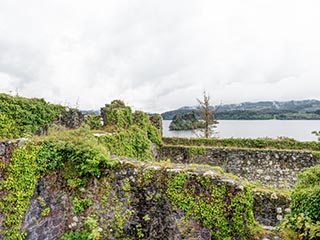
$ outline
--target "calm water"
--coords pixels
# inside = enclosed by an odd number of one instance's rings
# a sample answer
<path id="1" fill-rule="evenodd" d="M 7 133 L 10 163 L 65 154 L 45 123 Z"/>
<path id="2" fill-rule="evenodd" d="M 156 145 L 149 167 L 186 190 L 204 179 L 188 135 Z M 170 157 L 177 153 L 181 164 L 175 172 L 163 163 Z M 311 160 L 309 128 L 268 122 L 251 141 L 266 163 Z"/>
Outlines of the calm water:
<path id="1" fill-rule="evenodd" d="M 320 120 L 220 120 L 215 131 L 217 131 L 217 136 L 221 138 L 228 138 L 232 137 L 237 138 L 254 138 L 265 137 L 276 138 L 282 136 L 293 138 L 302 141 L 312 141 L 317 140 L 317 137 L 310 133 L 315 130 L 320 132 Z M 190 131 L 169 131 L 170 120 L 163 120 L 163 133 L 165 137 L 197 137 L 197 134 Z"/>

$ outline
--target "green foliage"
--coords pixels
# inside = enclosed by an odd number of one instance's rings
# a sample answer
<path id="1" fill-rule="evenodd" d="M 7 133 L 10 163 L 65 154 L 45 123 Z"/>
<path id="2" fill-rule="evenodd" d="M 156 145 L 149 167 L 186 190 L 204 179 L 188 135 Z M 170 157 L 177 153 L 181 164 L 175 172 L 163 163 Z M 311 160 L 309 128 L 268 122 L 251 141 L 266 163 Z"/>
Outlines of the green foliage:
<path id="1" fill-rule="evenodd" d="M 134 124 L 135 124 L 142 129 L 146 129 L 151 125 L 147 113 L 140 111 L 135 111 L 133 114 L 133 120 Z"/>
<path id="2" fill-rule="evenodd" d="M 6 192 L 1 196 L 0 203 L 0 213 L 4 216 L 4 220 L 1 224 L 4 229 L 0 236 L 8 240 L 18 240 L 24 238 L 25 234 L 19 232 L 22 219 L 34 190 L 37 179 L 37 171 L 36 156 L 37 150 L 34 146 L 30 145 L 15 150 L 13 151 L 10 164 L 6 167 L 4 180 L 0 182 L 0 191 Z"/>
<path id="3" fill-rule="evenodd" d="M 320 236 L 320 175 L 320 165 L 313 167 L 306 170 L 298 175 L 299 180 L 296 184 L 291 196 L 292 201 L 290 206 L 291 212 L 289 216 L 285 219 L 284 226 L 298 233 L 301 237 L 305 237 L 307 239 L 318 239 Z"/>
<path id="4" fill-rule="evenodd" d="M 17 96 L 15 97 L 8 95 L 4 94 L 0 94 L 0 138 L 14 138 L 26 136 L 32 134 L 41 127 L 48 124 L 58 117 L 61 112 L 63 108 L 63 106 L 50 104 L 46 102 L 42 99 L 29 99 Z"/>
<path id="5" fill-rule="evenodd" d="M 61 238 L 61 240 L 88 240 L 89 238 L 89 232 L 85 230 L 84 230 L 80 232 L 73 232 L 64 234 Z"/>
<path id="6" fill-rule="evenodd" d="M 232 120 L 316 120 L 320 119 L 320 115 L 316 113 L 312 112 L 307 112 L 292 110 L 288 110 L 268 109 L 263 109 L 259 110 L 239 110 L 223 111 L 219 111 L 216 115 L 217 119 Z"/>
<path id="7" fill-rule="evenodd" d="M 98 138 L 100 143 L 106 147 L 109 150 L 111 154 L 119 156 L 123 156 L 135 158 L 139 160 L 152 160 L 152 154 L 150 149 L 151 145 L 147 133 L 134 124 L 127 129 L 123 129 L 111 135 L 101 136 Z"/>
<path id="8" fill-rule="evenodd" d="M 113 101 L 111 105 L 107 105 L 103 110 L 104 114 L 104 118 L 106 119 L 107 123 L 112 123 L 117 125 L 117 131 L 111 134 L 99 137 L 99 142 L 103 145 L 109 150 L 111 154 L 119 156 L 123 156 L 135 158 L 139 160 L 152 160 L 151 142 L 157 145 L 161 145 L 162 141 L 159 134 L 157 130 L 151 123 L 147 114 L 141 111 L 136 111 L 132 116 L 131 109 L 127 107 L 121 102 Z M 128 117 L 119 119 L 111 117 L 118 109 L 127 111 L 126 115 L 130 113 L 130 118 L 128 121 Z M 123 121 L 127 121 L 127 123 L 123 125 Z M 111 121 L 107 120 L 110 118 L 114 119 Z M 116 122 L 120 120 L 120 124 Z"/>
<path id="9" fill-rule="evenodd" d="M 65 141 L 59 140 L 44 140 L 39 147 L 39 149 L 37 157 L 38 168 L 37 169 L 40 175 L 50 172 L 56 169 L 60 169 L 63 165 L 63 159 L 64 157 L 62 153 L 65 148 L 67 143 Z"/>
<path id="10" fill-rule="evenodd" d="M 314 100 L 301 100 L 303 101 L 298 101 L 276 102 L 272 101 L 254 102 L 247 102 L 235 105 L 236 104 L 226 105 L 221 105 L 218 110 L 215 114 L 215 118 L 219 120 L 255 120 L 278 119 L 285 120 L 320 119 L 320 101 Z M 182 114 L 192 111 L 189 109 L 183 108 L 179 108 L 179 109 L 163 113 L 162 115 L 165 120 L 171 120 L 175 114 Z M 200 116 L 199 109 L 195 109 L 195 114 L 196 112 L 197 117 Z"/>
<path id="11" fill-rule="evenodd" d="M 191 130 L 205 127 L 205 125 L 203 121 L 199 121 L 196 117 L 194 112 L 188 112 L 190 113 L 181 114 L 183 115 L 178 114 L 174 116 L 172 121 L 169 126 L 169 129 L 172 130 Z"/>
<path id="12" fill-rule="evenodd" d="M 86 209 L 92 205 L 92 203 L 91 199 L 79 199 L 79 198 L 75 196 L 72 201 L 73 211 L 74 214 L 83 213 L 85 210 Z"/>
<path id="13" fill-rule="evenodd" d="M 88 129 L 84 127 L 77 130 L 72 130 L 64 132 L 59 132 L 52 136 L 46 137 L 40 144 L 40 146 L 37 161 L 39 165 L 39 172 L 42 173 L 56 169 L 63 169 L 67 178 L 70 179 L 77 179 L 77 177 L 88 176 L 100 177 L 102 168 L 112 168 L 118 163 L 110 159 L 108 150 L 98 142 L 98 140 L 92 135 Z"/>
<path id="14" fill-rule="evenodd" d="M 112 104 L 106 104 L 105 107 L 101 108 L 101 114 L 103 119 L 104 125 L 109 125 L 116 126 L 118 129 L 122 128 L 126 128 L 133 124 L 131 123 L 133 122 L 131 108 L 127 106 L 120 100 L 115 100 L 110 103 Z"/>
<path id="15" fill-rule="evenodd" d="M 297 150 L 301 150 L 320 151 L 320 142 L 301 142 L 294 139 L 288 138 L 280 138 L 276 139 L 266 138 L 251 139 L 235 138 L 226 138 L 222 139 L 214 138 L 207 139 L 203 138 L 162 138 L 163 142 L 166 144 L 173 145 L 196 146 L 221 147 L 243 148 L 266 149 L 276 149 Z"/>
<path id="16" fill-rule="evenodd" d="M 88 216 L 85 221 L 86 228 L 88 229 L 89 234 L 88 239 L 97 240 L 101 239 L 100 238 L 100 235 L 98 223 L 95 217 L 96 216 Z"/>
<path id="17" fill-rule="evenodd" d="M 187 147 L 188 157 L 191 158 L 195 156 L 202 155 L 206 154 L 207 150 L 206 148 L 202 147 Z"/>
<path id="18" fill-rule="evenodd" d="M 6 114 L 4 113 L 0 113 L 0 139 L 2 138 L 6 138 L 10 139 L 19 137 L 20 134 L 21 136 L 22 131 L 21 127 L 17 125 L 17 123 Z"/>
<path id="19" fill-rule="evenodd" d="M 45 217 L 49 215 L 51 210 L 50 209 L 48 206 L 47 208 L 43 209 L 40 214 L 42 216 L 40 217 Z"/>
<path id="20" fill-rule="evenodd" d="M 162 120 L 162 116 L 159 114 L 155 114 L 153 115 L 149 117 L 151 118 L 149 118 L 152 125 L 157 129 L 159 136 L 162 136 L 163 129 Z"/>
<path id="21" fill-rule="evenodd" d="M 213 185 L 210 178 L 197 178 L 195 183 L 189 179 L 188 175 L 184 173 L 180 173 L 169 179 L 167 193 L 174 206 L 178 207 L 184 211 L 187 218 L 191 218 L 195 220 L 200 220 L 204 226 L 211 230 L 211 235 L 213 239 L 250 239 L 251 230 L 254 226 L 254 221 L 252 209 L 253 200 L 251 191 L 247 189 L 241 191 L 231 188 L 227 188 L 227 186 L 223 184 L 219 186 Z"/>
<path id="22" fill-rule="evenodd" d="M 162 140 L 161 139 L 160 135 L 156 127 L 152 125 L 147 114 L 147 113 L 140 111 L 135 111 L 133 115 L 134 124 L 135 124 L 141 129 L 147 132 L 148 137 L 150 141 L 158 145 L 158 146 L 161 145 Z"/>
<path id="23" fill-rule="evenodd" d="M 85 121 L 84 119 L 85 124 L 87 124 L 90 128 L 91 129 L 96 130 L 101 129 L 101 116 L 99 115 L 92 114 L 88 114 L 86 115 L 85 116 Z"/>

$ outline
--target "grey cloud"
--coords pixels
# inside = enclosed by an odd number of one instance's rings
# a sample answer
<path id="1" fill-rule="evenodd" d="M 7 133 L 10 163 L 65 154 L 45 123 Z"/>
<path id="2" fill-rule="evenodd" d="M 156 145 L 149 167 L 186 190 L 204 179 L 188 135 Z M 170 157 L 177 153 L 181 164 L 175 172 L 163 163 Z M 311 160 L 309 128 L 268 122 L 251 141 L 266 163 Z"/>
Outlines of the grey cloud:
<path id="1" fill-rule="evenodd" d="M 254 100 L 279 100 L 301 98 L 320 98 L 318 94 L 320 71 L 318 67 L 320 52 L 320 34 L 315 30 L 320 19 L 317 10 L 320 4 L 317 0 L 303 1 L 277 0 L 259 1 L 252 0 L 244 1 L 231 0 L 223 1 L 168 1 L 94 0 L 90 2 L 77 0 L 63 1 L 34 0 L 26 2 L 14 0 L 2 0 L 0 4 L 0 73 L 0 83 L 11 81 L 13 89 L 19 88 L 21 94 L 28 96 L 44 97 L 48 100 L 61 103 L 66 102 L 73 104 L 80 98 L 80 108 L 98 108 L 114 98 L 121 98 L 134 107 L 150 111 L 162 111 L 184 105 L 193 105 L 204 89 L 211 93 L 213 101 L 231 103 Z"/>

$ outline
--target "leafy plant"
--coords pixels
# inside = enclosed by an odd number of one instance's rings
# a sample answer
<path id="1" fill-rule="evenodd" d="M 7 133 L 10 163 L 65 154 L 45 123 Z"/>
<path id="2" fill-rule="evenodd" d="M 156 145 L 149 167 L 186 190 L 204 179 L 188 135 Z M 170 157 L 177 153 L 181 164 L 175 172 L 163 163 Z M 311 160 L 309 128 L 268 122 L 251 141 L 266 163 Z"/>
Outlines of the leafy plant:
<path id="1" fill-rule="evenodd" d="M 290 206 L 291 212 L 289 216 L 285 219 L 284 224 L 285 227 L 290 229 L 297 233 L 299 236 L 305 239 L 318 239 L 320 236 L 320 175 L 320 165 L 313 167 L 306 170 L 298 175 L 299 180 L 296 184 L 293 192 L 291 196 L 292 201 Z"/>
<path id="2" fill-rule="evenodd" d="M 58 117 L 64 107 L 57 105 L 51 104 L 46 102 L 42 99 L 31 99 L 15 96 L 15 97 L 5 94 L 0 94 L 0 138 L 15 138 L 20 137 L 27 136 L 36 132 L 39 128 L 44 126 L 48 124 Z"/>
<path id="3" fill-rule="evenodd" d="M 4 216 L 4 220 L 2 224 L 4 231 L 0 233 L 0 237 L 9 240 L 22 240 L 26 234 L 20 232 L 20 225 L 24 214 L 28 206 L 29 201 L 34 192 L 35 185 L 38 177 L 37 172 L 36 155 L 37 151 L 35 147 L 31 145 L 29 145 L 13 151 L 10 164 L 7 166 L 4 180 L 0 182 L 0 191 L 6 193 L 1 195 L 0 204 L 0 215 Z"/>
<path id="4" fill-rule="evenodd" d="M 180 138 L 176 137 L 174 138 L 164 138 L 162 139 L 165 144 L 174 145 L 197 146 L 220 147 L 246 148 L 263 149 L 278 149 L 295 150 L 299 150 L 320 151 L 320 142 L 301 142 L 294 139 L 288 138 L 277 138 L 279 139 L 263 138 L 252 139 L 248 138 L 247 139 L 239 138 L 226 138 L 222 139 L 216 138 L 212 138 L 208 139 L 204 138 Z"/>

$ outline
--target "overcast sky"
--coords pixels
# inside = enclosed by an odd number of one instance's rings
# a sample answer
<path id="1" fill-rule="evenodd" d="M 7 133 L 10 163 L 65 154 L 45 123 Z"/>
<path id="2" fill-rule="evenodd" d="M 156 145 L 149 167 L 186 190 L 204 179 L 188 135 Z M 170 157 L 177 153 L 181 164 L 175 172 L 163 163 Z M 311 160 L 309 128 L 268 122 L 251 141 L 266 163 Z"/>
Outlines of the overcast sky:
<path id="1" fill-rule="evenodd" d="M 263 100 L 320 99 L 320 0 L 314 0 L 89 0 L 0 0 L 0 91 L 30 97 L 44 97 L 47 101 L 75 106 L 78 101 L 80 109 L 97 109 L 114 99 L 121 99 L 134 108 L 152 112 L 160 112 L 186 105 L 196 105 L 196 98 L 201 96 L 204 89 L 211 95 L 213 104 Z"/>

